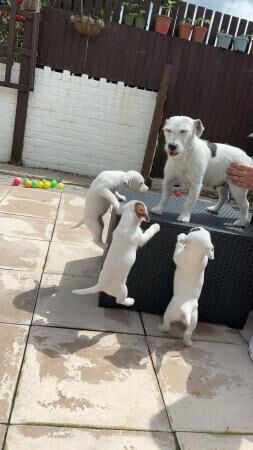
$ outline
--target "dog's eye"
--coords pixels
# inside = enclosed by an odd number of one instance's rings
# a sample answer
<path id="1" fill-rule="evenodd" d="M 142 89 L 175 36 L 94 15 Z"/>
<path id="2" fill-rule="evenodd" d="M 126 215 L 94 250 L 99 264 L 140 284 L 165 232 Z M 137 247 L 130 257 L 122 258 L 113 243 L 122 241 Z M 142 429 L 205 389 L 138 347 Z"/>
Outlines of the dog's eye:
<path id="1" fill-rule="evenodd" d="M 171 133 L 171 130 L 169 129 L 166 130 L 167 133 Z"/>
<path id="2" fill-rule="evenodd" d="M 182 134 L 184 134 L 188 131 L 186 130 L 180 130 L 181 135 Z"/>

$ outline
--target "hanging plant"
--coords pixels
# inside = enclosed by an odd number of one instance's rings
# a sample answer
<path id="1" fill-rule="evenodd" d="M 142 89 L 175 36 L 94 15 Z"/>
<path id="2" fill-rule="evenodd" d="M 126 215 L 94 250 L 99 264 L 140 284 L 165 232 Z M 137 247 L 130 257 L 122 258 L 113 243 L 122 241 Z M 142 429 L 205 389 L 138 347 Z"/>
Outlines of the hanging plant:
<path id="1" fill-rule="evenodd" d="M 100 18 L 95 16 L 88 16 L 84 15 L 83 10 L 83 0 L 80 0 L 80 12 L 82 12 L 78 15 L 71 15 L 70 20 L 73 25 L 75 30 L 81 34 L 84 34 L 90 36 L 99 34 L 105 26 L 103 19 Z"/>

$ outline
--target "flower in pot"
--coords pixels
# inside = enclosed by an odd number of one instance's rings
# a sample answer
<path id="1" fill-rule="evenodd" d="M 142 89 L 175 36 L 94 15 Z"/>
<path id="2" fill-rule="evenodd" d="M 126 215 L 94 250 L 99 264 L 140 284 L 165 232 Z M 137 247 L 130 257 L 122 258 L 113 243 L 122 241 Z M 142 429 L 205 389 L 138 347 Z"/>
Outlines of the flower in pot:
<path id="1" fill-rule="evenodd" d="M 223 30 L 221 30 L 221 31 L 217 33 L 217 41 L 216 46 L 220 48 L 227 49 L 228 49 L 233 38 L 233 36 L 232 35 L 227 33 Z"/>
<path id="2" fill-rule="evenodd" d="M 192 31 L 193 27 L 191 18 L 183 18 L 185 19 L 181 19 L 179 23 L 179 36 L 182 40 L 183 39 L 189 40 L 190 35 Z"/>
<path id="3" fill-rule="evenodd" d="M 170 14 L 171 10 L 178 4 L 178 0 L 168 0 L 164 3 L 162 3 L 161 8 L 161 14 L 156 17 L 155 31 L 161 34 L 166 35 L 167 35 L 170 25 L 172 21 Z"/>
<path id="4" fill-rule="evenodd" d="M 193 26 L 192 41 L 195 42 L 202 43 L 208 30 L 204 25 L 208 25 L 210 24 L 210 20 L 208 20 L 202 17 L 203 18 L 196 18 L 194 21 Z"/>
<path id="5" fill-rule="evenodd" d="M 242 52 L 240 53 L 245 53 L 249 42 L 249 38 L 248 35 L 244 34 L 245 35 L 242 35 L 234 37 L 233 44 L 233 51 Z"/>

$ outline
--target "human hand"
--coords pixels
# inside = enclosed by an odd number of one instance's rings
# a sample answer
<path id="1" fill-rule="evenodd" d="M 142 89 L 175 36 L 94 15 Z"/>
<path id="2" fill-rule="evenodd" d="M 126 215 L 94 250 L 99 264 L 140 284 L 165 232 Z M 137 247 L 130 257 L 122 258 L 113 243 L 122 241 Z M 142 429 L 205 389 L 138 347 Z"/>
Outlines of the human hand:
<path id="1" fill-rule="evenodd" d="M 228 169 L 227 170 L 227 178 L 234 184 L 240 187 L 253 190 L 253 166 L 249 166 L 241 164 L 232 163 Z"/>

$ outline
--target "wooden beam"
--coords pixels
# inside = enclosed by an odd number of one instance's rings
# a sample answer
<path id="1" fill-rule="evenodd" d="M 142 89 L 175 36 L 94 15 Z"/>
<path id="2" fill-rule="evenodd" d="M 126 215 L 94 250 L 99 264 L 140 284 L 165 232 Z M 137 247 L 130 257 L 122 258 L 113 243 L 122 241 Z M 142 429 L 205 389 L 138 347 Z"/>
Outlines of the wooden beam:
<path id="1" fill-rule="evenodd" d="M 141 172 L 146 181 L 150 184 L 149 178 L 156 149 L 157 139 L 160 129 L 163 118 L 164 108 L 167 97 L 168 90 L 171 76 L 172 72 L 172 65 L 166 64 L 164 69 L 157 96 L 155 109 L 154 110 L 152 122 L 150 130 L 144 158 Z"/>
<path id="2" fill-rule="evenodd" d="M 14 131 L 13 138 L 12 146 L 11 163 L 14 164 L 21 164 L 23 147 L 24 138 L 26 121 L 27 115 L 28 103 L 29 95 L 29 91 L 22 91 L 18 90 L 17 102 Z"/>

